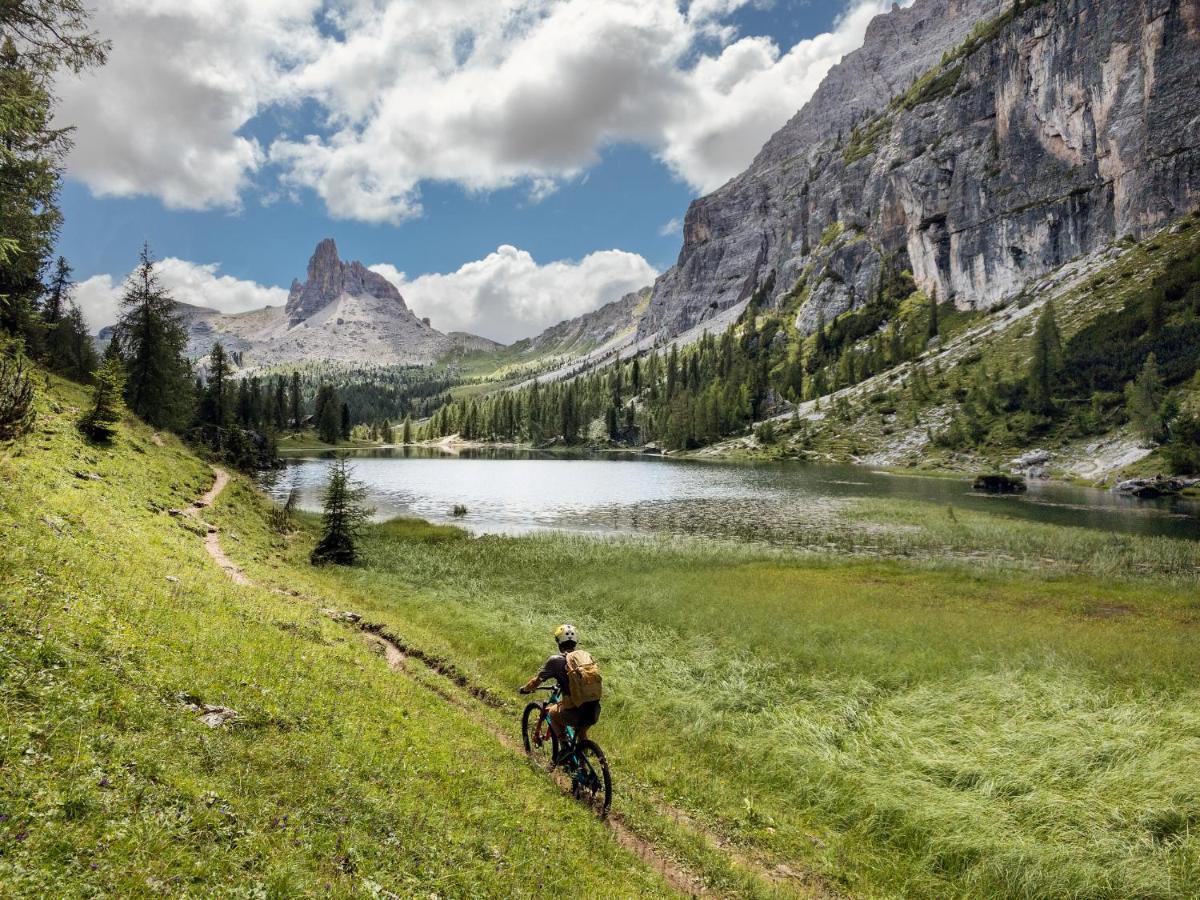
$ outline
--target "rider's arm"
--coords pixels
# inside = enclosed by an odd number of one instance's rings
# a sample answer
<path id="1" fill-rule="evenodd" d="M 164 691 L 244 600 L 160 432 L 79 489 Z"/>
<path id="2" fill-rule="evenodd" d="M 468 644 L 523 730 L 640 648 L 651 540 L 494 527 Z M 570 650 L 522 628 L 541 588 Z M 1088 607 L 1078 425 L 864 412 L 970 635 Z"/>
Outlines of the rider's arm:
<path id="1" fill-rule="evenodd" d="M 520 690 L 523 693 L 528 693 L 532 691 L 545 681 L 555 677 L 555 674 L 552 670 L 552 665 L 555 658 L 553 656 L 548 659 L 539 672 L 524 685 Z"/>

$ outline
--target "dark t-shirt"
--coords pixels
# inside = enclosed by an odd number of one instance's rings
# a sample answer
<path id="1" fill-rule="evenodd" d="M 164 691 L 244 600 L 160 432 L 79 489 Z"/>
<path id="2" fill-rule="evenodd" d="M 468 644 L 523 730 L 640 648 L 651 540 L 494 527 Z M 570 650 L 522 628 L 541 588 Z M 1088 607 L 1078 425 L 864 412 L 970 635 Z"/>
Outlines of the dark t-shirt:
<path id="1" fill-rule="evenodd" d="M 543 665 L 537 676 L 540 683 L 553 678 L 557 683 L 564 698 L 569 696 L 569 685 L 567 675 L 567 662 L 565 654 L 559 653 L 550 656 Z"/>

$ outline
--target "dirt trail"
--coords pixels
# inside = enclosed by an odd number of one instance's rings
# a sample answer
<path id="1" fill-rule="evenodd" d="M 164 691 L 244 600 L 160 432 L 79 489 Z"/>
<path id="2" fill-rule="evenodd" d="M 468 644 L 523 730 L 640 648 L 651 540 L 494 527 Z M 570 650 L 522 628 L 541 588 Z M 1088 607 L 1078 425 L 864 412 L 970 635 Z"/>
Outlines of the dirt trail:
<path id="1" fill-rule="evenodd" d="M 390 669 L 402 672 L 447 702 L 471 714 L 473 719 L 509 750 L 524 757 L 524 748 L 516 737 L 481 715 L 474 703 L 481 703 L 494 709 L 502 707 L 501 701 L 485 688 L 473 684 L 446 662 L 409 646 L 380 626 L 332 609 L 322 609 L 333 619 L 359 627 L 365 640 L 380 652 Z M 738 867 L 751 872 L 778 887 L 787 882 L 806 896 L 822 898 L 842 897 L 817 875 L 795 872 L 785 866 L 769 869 L 726 845 L 720 837 L 709 831 L 680 810 L 658 801 L 654 804 L 661 814 L 702 838 L 710 847 L 723 853 Z M 696 875 L 681 866 L 650 842 L 633 832 L 623 821 L 619 813 L 613 812 L 604 821 L 618 843 L 655 871 L 677 892 L 690 897 L 716 896 Z M 221 549 L 217 527 L 207 524 L 204 546 L 211 557 L 236 584 L 250 586 L 255 584 Z M 215 482 L 187 513 L 203 524 L 198 511 L 211 507 L 230 481 L 227 471 L 214 466 Z M 409 659 L 418 660 L 426 671 L 460 688 L 467 696 L 455 692 L 451 687 L 415 677 L 405 666 Z M 551 776 L 564 791 L 570 788 L 562 774 L 551 772 Z M 291 593 L 275 588 L 266 588 L 295 600 L 299 592 Z"/>
<path id="2" fill-rule="evenodd" d="M 207 529 L 204 539 L 205 548 L 209 555 L 234 583 L 243 586 L 251 586 L 252 582 L 245 574 L 226 554 L 220 545 L 218 528 L 205 522 Z M 230 477 L 224 469 L 213 466 L 215 481 L 211 488 L 186 512 L 191 516 L 201 522 L 199 511 L 212 505 L 228 484 Z"/>

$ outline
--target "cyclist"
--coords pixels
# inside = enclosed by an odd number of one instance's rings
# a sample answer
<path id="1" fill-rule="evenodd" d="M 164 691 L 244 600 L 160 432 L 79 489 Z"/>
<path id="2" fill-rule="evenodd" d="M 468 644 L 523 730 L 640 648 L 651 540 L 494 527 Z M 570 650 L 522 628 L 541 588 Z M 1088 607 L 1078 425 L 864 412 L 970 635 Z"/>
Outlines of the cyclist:
<path id="1" fill-rule="evenodd" d="M 522 694 L 531 693 L 542 683 L 551 679 L 556 680 L 563 699 L 548 709 L 551 727 L 565 750 L 566 740 L 565 727 L 570 726 L 575 729 L 577 740 L 581 742 L 587 738 L 588 731 L 598 720 L 600 712 L 600 677 L 598 668 L 587 651 L 577 650 L 577 631 L 572 624 L 561 624 L 553 633 L 559 652 L 549 657 L 536 675 L 519 689 Z M 575 684 L 577 696 L 572 696 L 572 683 Z"/>

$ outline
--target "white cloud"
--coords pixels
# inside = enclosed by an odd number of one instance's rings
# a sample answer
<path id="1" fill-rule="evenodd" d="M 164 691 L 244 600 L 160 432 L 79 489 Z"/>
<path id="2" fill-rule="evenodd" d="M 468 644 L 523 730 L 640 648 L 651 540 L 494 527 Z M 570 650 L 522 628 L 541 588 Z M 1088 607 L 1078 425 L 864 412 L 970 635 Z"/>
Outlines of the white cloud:
<path id="1" fill-rule="evenodd" d="M 658 230 L 659 236 L 667 237 L 682 234 L 683 223 L 682 219 L 675 217 L 663 224 Z"/>
<path id="2" fill-rule="evenodd" d="M 578 261 L 564 260 L 539 265 L 528 252 L 505 244 L 483 259 L 465 263 L 455 272 L 425 274 L 411 280 L 390 263 L 369 267 L 395 284 L 417 316 L 429 316 L 434 326 L 442 331 L 463 330 L 507 342 L 534 335 L 557 322 L 586 313 L 651 283 L 658 273 L 642 256 L 618 250 L 595 251 Z M 285 304 L 289 290 L 220 274 L 217 264 L 198 264 L 168 256 L 156 265 L 161 284 L 176 301 L 236 313 Z M 125 280 L 101 273 L 78 283 L 74 294 L 93 332 L 118 321 Z"/>
<path id="3" fill-rule="evenodd" d="M 161 284 L 175 300 L 193 305 L 213 308 L 226 313 L 238 313 L 269 306 L 280 306 L 286 302 L 288 291 L 282 287 L 264 286 L 255 282 L 219 274 L 217 264 L 198 264 L 170 257 L 160 261 L 156 267 Z M 75 290 L 75 296 L 93 332 L 115 323 L 120 316 L 120 302 L 125 283 L 109 274 L 99 274 L 79 283 Z"/>
<path id="4" fill-rule="evenodd" d="M 458 0 L 452 3 L 417 0 L 194 0 L 111 0 L 97 16 L 97 26 L 115 41 L 110 66 L 63 86 L 62 119 L 80 126 L 70 170 L 99 193 L 150 193 L 180 207 L 233 206 L 271 162 L 287 188 L 314 190 L 335 217 L 395 223 L 421 214 L 420 185 L 432 181 L 451 182 L 479 192 L 525 183 L 534 202 L 594 163 L 605 145 L 622 141 L 645 145 L 697 191 L 710 190 L 746 166 L 765 140 L 805 102 L 830 66 L 861 42 L 867 22 L 888 0 L 852 0 L 832 31 L 782 51 L 769 37 L 737 36 L 727 17 L 748 0 L 743 0 L 631 0 Z M 326 115 L 317 134 L 274 133 L 260 142 L 240 132 L 255 114 L 313 100 Z M 319 15 L 336 26 L 319 31 Z"/>
<path id="5" fill-rule="evenodd" d="M 65 76 L 59 84 L 58 120 L 76 126 L 75 146 L 68 163 L 70 172 L 99 195 L 154 195 L 173 208 L 236 207 L 266 158 L 259 141 L 238 132 L 268 104 L 294 99 L 286 84 L 287 68 L 315 53 L 320 41 L 313 18 L 320 0 L 108 0 L 94 12 L 95 29 L 113 42 L 108 64 L 78 77 Z"/>
<path id="6" fill-rule="evenodd" d="M 465 330 L 507 343 L 534 335 L 557 322 L 586 313 L 651 283 L 659 273 L 639 255 L 618 250 L 596 251 L 578 261 L 558 261 L 539 265 L 528 252 L 505 244 L 483 259 L 464 264 L 456 272 L 424 275 L 411 280 L 389 263 L 369 267 L 393 282 L 417 315 L 429 317 L 435 327 L 442 331 Z"/>

